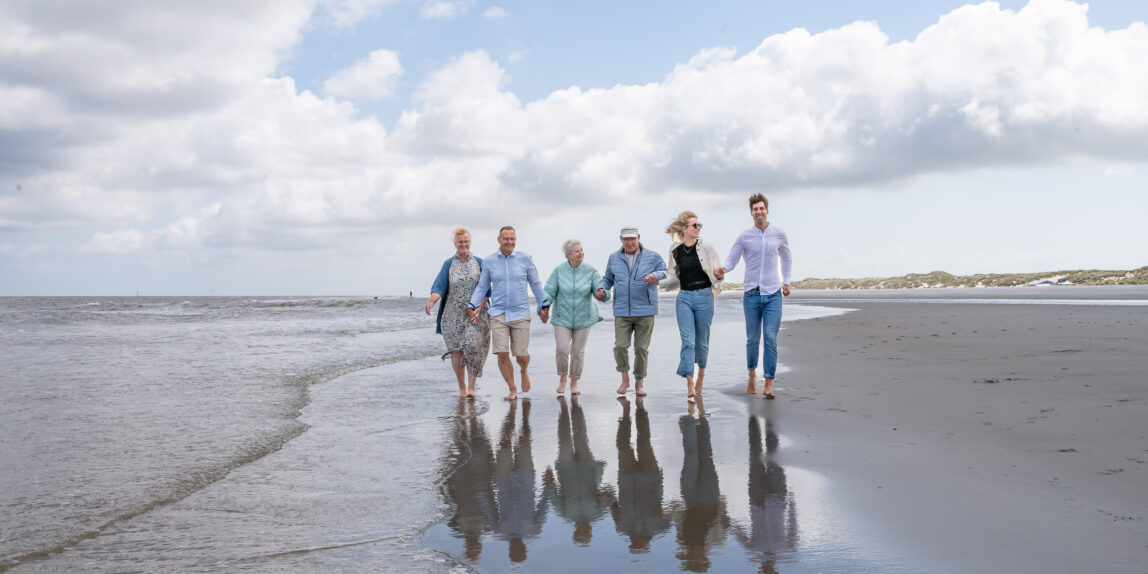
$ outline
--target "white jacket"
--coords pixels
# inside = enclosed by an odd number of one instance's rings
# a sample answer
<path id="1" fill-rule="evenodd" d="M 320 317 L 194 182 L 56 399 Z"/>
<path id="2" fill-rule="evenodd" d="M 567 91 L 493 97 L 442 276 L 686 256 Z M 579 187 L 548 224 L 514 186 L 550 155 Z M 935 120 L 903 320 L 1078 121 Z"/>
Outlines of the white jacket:
<path id="1" fill-rule="evenodd" d="M 714 276 L 714 269 L 720 265 L 721 259 L 714 248 L 699 238 L 696 245 L 698 257 L 703 269 L 711 281 L 713 294 L 720 294 L 720 281 Z M 682 242 L 675 240 L 671 246 L 667 260 L 667 266 L 671 271 L 666 279 L 659 281 L 659 285 L 664 291 L 680 287 L 680 282 L 674 252 Z"/>

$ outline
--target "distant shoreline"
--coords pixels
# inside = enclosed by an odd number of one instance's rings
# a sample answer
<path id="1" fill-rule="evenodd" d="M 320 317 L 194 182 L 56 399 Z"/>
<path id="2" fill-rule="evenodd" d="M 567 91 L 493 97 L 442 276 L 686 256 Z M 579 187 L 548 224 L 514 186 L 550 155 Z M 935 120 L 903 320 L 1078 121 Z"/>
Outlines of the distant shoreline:
<path id="1" fill-rule="evenodd" d="M 1139 285 L 1148 284 L 1148 265 L 1134 270 L 1081 270 L 1004 274 L 981 274 L 958 276 L 942 271 L 935 271 L 923 274 L 914 273 L 895 277 L 847 279 L 839 278 L 809 278 L 793 282 L 791 286 L 795 289 L 812 290 L 862 289 L 967 288 L 1076 285 Z M 740 289 L 741 284 L 723 283 L 723 289 Z"/>

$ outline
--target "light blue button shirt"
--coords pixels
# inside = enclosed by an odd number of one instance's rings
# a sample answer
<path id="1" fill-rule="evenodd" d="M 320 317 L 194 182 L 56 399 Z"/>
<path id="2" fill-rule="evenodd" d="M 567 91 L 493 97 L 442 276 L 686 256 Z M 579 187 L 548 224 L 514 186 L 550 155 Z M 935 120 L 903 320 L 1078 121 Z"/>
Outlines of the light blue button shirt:
<path id="1" fill-rule="evenodd" d="M 726 274 L 732 271 L 744 255 L 745 263 L 744 289 L 748 291 L 758 288 L 762 294 L 769 295 L 779 290 L 783 284 L 789 284 L 792 264 L 792 257 L 786 233 L 770 223 L 763 231 L 754 227 L 743 231 L 736 240 L 724 264 Z"/>
<path id="2" fill-rule="evenodd" d="M 531 256 L 515 249 L 508 257 L 497 251 L 486 258 L 483 263 L 481 276 L 470 302 L 470 307 L 477 308 L 481 303 L 484 295 L 490 288 L 491 295 L 490 316 L 506 315 L 504 320 L 510 323 L 530 316 L 528 289 L 533 292 L 539 310 L 549 306 L 538 272 Z"/>

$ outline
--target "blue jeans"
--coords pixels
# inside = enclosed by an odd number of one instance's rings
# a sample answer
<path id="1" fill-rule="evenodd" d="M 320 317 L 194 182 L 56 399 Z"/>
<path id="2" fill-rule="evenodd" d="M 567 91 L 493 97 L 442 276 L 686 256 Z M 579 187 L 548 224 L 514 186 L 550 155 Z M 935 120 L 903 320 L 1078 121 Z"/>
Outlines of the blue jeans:
<path id="1" fill-rule="evenodd" d="M 680 291 L 677 297 L 675 309 L 681 340 L 680 362 L 677 371 L 678 376 L 693 376 L 695 362 L 700 370 L 706 367 L 708 355 L 710 326 L 714 315 L 714 299 L 712 291 L 708 288 L 692 291 Z"/>
<path id="2" fill-rule="evenodd" d="M 764 331 L 764 359 L 763 364 L 764 378 L 775 379 L 777 360 L 777 339 L 782 316 L 783 295 L 779 290 L 766 296 L 758 291 L 746 292 L 743 301 L 747 338 L 747 370 L 755 370 L 758 364 L 759 354 L 758 349 L 762 342 L 762 335 Z"/>

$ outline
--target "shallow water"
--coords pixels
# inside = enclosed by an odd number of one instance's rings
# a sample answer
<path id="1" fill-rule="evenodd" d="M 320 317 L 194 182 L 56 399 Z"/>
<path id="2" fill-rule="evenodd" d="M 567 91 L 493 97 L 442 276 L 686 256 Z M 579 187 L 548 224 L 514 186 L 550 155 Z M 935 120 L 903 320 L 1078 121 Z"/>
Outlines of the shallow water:
<path id="1" fill-rule="evenodd" d="M 613 569 L 757 570 L 770 561 L 790 571 L 865 570 L 897 563 L 844 537 L 826 497 L 824 477 L 784 464 L 784 450 L 795 443 L 771 404 L 721 392 L 742 384 L 744 343 L 737 298 L 719 299 L 706 403 L 692 412 L 673 368 L 678 348 L 671 301 L 664 301 L 651 351 L 651 365 L 671 365 L 649 380 L 652 395 L 639 408 L 632 394 L 626 446 L 620 440 L 625 407 L 615 399 L 609 321 L 594 328 L 579 409 L 553 398 L 553 346 L 549 328 L 535 323 L 532 399 L 513 405 L 499 400 L 505 389 L 490 362 L 476 402 L 458 402 L 449 367 L 438 359 L 443 346 L 419 300 L 350 298 L 40 298 L 0 299 L 0 360 L 7 368 L 0 381 L 5 402 L 0 407 L 0 528 L 0 571 L 337 571 L 552 570 L 574 559 L 602 560 Z M 843 311 L 788 304 L 786 320 Z"/>

